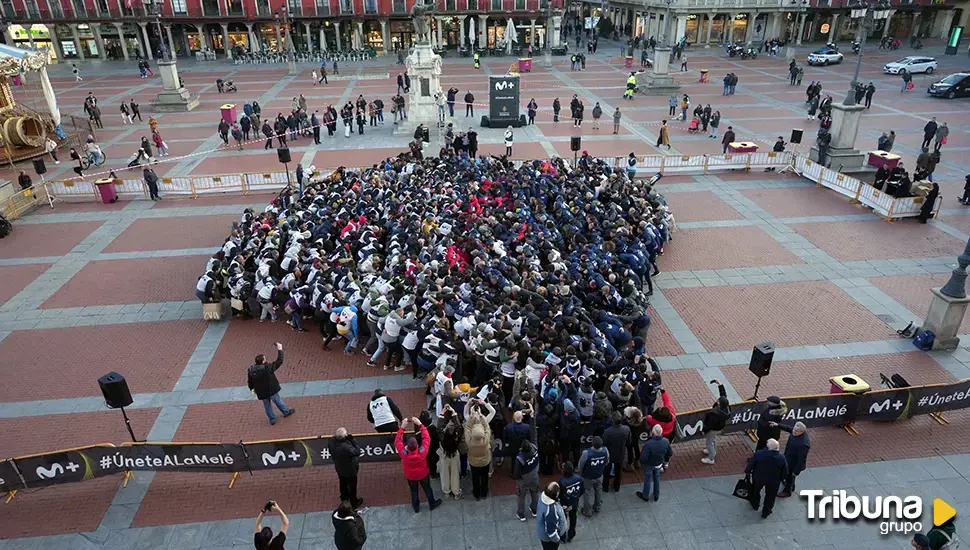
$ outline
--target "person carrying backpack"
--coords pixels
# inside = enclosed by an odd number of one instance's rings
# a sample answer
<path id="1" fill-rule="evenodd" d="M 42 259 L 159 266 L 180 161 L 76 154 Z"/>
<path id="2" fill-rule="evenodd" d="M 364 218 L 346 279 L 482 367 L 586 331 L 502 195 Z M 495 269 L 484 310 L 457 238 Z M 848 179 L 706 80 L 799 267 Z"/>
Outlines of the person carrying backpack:
<path id="1" fill-rule="evenodd" d="M 956 550 L 960 548 L 960 541 L 957 535 L 953 519 L 950 520 L 937 527 L 932 528 L 926 535 L 929 544 L 927 548 L 931 550 Z"/>

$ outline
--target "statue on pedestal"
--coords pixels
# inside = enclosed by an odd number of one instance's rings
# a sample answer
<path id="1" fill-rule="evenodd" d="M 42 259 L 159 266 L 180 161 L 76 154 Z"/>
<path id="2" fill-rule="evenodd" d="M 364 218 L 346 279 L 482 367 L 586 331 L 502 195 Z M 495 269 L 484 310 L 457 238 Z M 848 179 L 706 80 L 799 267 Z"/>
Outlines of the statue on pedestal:
<path id="1" fill-rule="evenodd" d="M 411 11 L 412 23 L 414 27 L 416 36 L 416 44 L 431 44 L 431 16 L 434 12 L 434 6 L 431 4 L 426 4 L 419 2 L 412 7 Z"/>

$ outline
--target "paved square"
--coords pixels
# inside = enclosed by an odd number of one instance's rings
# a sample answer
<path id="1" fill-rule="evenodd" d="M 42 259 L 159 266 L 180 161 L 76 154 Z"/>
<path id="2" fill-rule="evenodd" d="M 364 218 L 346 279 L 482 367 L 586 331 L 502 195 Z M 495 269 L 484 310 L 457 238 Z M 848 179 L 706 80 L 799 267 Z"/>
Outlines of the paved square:
<path id="1" fill-rule="evenodd" d="M 16 231 L 4 238 L 0 250 L 0 259 L 52 256 L 60 256 L 69 252 L 103 224 L 99 222 L 88 222 L 41 224 L 32 225 L 28 231 Z"/>
<path id="2" fill-rule="evenodd" d="M 740 191 L 743 195 L 774 216 L 780 218 L 794 218 L 816 216 L 830 216 L 860 214 L 867 213 L 861 206 L 851 204 L 845 196 L 823 188 L 778 188 L 776 189 L 751 189 Z"/>
<path id="3" fill-rule="evenodd" d="M 723 201 L 714 193 L 710 191 L 671 193 L 665 196 L 668 204 L 671 208 L 678 223 L 701 221 L 715 221 L 744 219 L 742 215 L 735 209 Z"/>
<path id="4" fill-rule="evenodd" d="M 208 248 L 215 249 L 221 246 L 230 232 L 232 222 L 239 222 L 240 216 L 232 215 L 221 216 L 183 217 L 136 220 L 125 232 L 115 238 L 105 250 L 105 253 L 185 249 L 190 248 Z"/>
<path id="5" fill-rule="evenodd" d="M 25 264 L 23 265 L 0 266 L 0 279 L 4 282 L 0 288 L 0 306 L 15 296 L 49 268 L 51 264 Z"/>
<path id="6" fill-rule="evenodd" d="M 840 261 L 863 260 L 872 260 L 890 258 L 925 258 L 951 255 L 963 245 L 959 240 L 931 226 L 921 226 L 908 220 L 890 224 L 876 220 L 861 221 L 795 224 L 790 225 L 793 229 L 830 255 Z"/>
<path id="7" fill-rule="evenodd" d="M 682 247 L 678 254 L 664 259 L 664 269 L 672 271 L 697 270 L 706 270 L 742 267 L 799 264 L 801 260 L 768 235 L 765 231 L 758 227 L 731 227 L 682 229 L 676 232 L 673 246 Z"/>

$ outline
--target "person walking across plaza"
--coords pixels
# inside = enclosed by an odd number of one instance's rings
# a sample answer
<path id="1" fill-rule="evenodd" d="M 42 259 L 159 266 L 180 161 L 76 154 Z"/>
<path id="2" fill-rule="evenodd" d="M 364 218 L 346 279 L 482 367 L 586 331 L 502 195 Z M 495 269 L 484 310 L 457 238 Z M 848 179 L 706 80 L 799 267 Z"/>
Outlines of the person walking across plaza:
<path id="1" fill-rule="evenodd" d="M 636 492 L 637 497 L 646 502 L 650 499 L 652 485 L 652 495 L 655 502 L 659 500 L 660 488 L 660 477 L 665 463 L 669 462 L 672 455 L 672 450 L 669 440 L 663 436 L 663 428 L 658 423 L 651 428 L 651 436 L 644 444 L 639 459 L 641 464 L 643 476 L 643 486 L 641 491 Z"/>
<path id="2" fill-rule="evenodd" d="M 667 126 L 667 120 L 662 120 L 661 126 L 658 135 L 656 146 L 659 147 L 663 145 L 667 146 L 668 150 L 671 148 L 670 144 L 668 127 Z"/>
<path id="3" fill-rule="evenodd" d="M 84 79 L 80 76 L 79 69 L 76 63 L 71 63 L 72 69 L 72 73 L 73 73 L 76 80 L 76 82 L 80 82 Z"/>
<path id="4" fill-rule="evenodd" d="M 436 500 L 430 482 L 427 459 L 430 437 L 428 430 L 416 417 L 405 421 L 398 430 L 395 439 L 395 448 L 401 459 L 401 465 L 410 489 L 412 507 L 415 513 L 420 512 L 420 504 L 418 492 L 420 486 L 424 493 L 432 511 L 442 504 L 442 500 Z M 406 430 L 419 428 L 421 444 L 415 436 L 409 436 L 405 444 L 404 437 Z"/>
<path id="5" fill-rule="evenodd" d="M 618 134 L 620 126 L 622 115 L 619 107 L 616 107 L 613 116 L 613 134 Z"/>
<path id="6" fill-rule="evenodd" d="M 928 148 L 934 139 L 939 126 L 936 120 L 936 117 L 932 117 L 930 121 L 927 122 L 923 129 L 924 136 L 920 148 Z"/>
<path id="7" fill-rule="evenodd" d="M 134 98 L 131 98 L 129 102 L 129 107 L 131 111 L 132 121 L 136 116 L 140 122 L 142 119 L 140 112 L 140 108 L 139 104 L 134 101 Z"/>
<path id="8" fill-rule="evenodd" d="M 350 502 L 343 500 L 332 515 L 332 523 L 334 530 L 334 545 L 337 550 L 361 550 L 368 539 L 363 518 Z"/>
<path id="9" fill-rule="evenodd" d="M 785 478 L 783 490 L 777 496 L 781 498 L 788 498 L 794 493 L 796 477 L 807 467 L 807 458 L 811 447 L 806 425 L 801 422 L 797 422 L 792 426 L 778 424 L 778 428 L 791 434 L 788 439 L 785 447 L 784 456 L 788 466 L 788 474 Z"/>
<path id="10" fill-rule="evenodd" d="M 756 451 L 748 461 L 744 472 L 751 476 L 751 488 L 749 494 L 749 501 L 752 508 L 757 511 L 760 505 L 762 511 L 761 518 L 767 518 L 771 513 L 782 481 L 787 478 L 789 471 L 785 457 L 779 451 L 779 442 L 775 439 L 768 439 L 763 449 Z M 761 491 L 765 492 L 763 507 L 761 503 Z"/>
<path id="11" fill-rule="evenodd" d="M 543 491 L 538 501 L 537 512 L 537 535 L 543 550 L 557 550 L 568 531 L 568 522 L 565 511 L 559 501 L 561 486 L 556 482 L 550 482 Z"/>
<path id="12" fill-rule="evenodd" d="M 949 130 L 946 122 L 942 122 L 937 128 L 935 134 L 935 140 L 934 151 L 939 152 L 942 146 L 946 144 L 948 140 Z"/>
<path id="13" fill-rule="evenodd" d="M 277 420 L 272 408 L 273 403 L 285 418 L 295 413 L 295 409 L 287 407 L 281 399 L 279 395 L 281 388 L 275 373 L 282 365 L 284 357 L 282 344 L 277 341 L 276 346 L 278 352 L 277 359 L 272 363 L 266 363 L 264 354 L 258 354 L 255 358 L 255 363 L 248 368 L 248 386 L 262 403 L 271 425 L 275 425 Z"/>
<path id="14" fill-rule="evenodd" d="M 350 503 L 353 508 L 358 508 L 363 504 L 364 500 L 358 497 L 357 489 L 361 448 L 352 435 L 343 427 L 339 427 L 328 443 L 328 449 L 338 477 L 339 497 L 341 501 Z"/>

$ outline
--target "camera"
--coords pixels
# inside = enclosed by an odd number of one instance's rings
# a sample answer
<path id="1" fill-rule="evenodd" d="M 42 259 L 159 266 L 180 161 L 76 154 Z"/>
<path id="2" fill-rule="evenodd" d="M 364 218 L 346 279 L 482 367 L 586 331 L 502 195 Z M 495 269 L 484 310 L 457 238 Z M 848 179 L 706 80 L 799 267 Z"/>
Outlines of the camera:
<path id="1" fill-rule="evenodd" d="M 272 509 L 275 504 L 274 500 L 270 499 L 264 506 L 262 510 L 263 513 L 268 512 Z"/>

